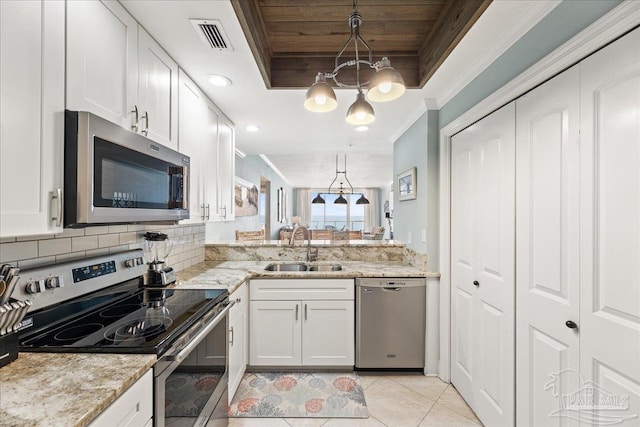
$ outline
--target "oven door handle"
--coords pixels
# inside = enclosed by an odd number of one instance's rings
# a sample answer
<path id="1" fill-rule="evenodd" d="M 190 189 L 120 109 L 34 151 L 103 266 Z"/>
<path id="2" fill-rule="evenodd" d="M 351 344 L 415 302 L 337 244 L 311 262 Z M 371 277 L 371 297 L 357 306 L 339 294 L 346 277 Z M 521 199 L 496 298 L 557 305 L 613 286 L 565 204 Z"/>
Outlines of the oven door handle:
<path id="1" fill-rule="evenodd" d="M 202 331 L 197 334 L 178 354 L 172 356 L 172 355 L 167 356 L 166 359 L 173 362 L 182 362 L 207 335 L 217 326 L 220 320 L 224 318 L 235 303 L 233 300 L 226 305 L 224 309 L 211 320 Z"/>

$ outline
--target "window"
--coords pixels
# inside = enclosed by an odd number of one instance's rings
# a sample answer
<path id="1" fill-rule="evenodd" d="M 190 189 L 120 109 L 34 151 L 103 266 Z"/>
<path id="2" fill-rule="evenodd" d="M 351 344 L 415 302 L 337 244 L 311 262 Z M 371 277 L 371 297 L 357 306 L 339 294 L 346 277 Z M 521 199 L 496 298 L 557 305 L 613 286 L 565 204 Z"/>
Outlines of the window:
<path id="1" fill-rule="evenodd" d="M 312 229 L 323 229 L 329 226 L 334 227 L 339 230 L 349 230 L 356 231 L 365 229 L 365 205 L 357 205 L 356 202 L 361 194 L 349 195 L 344 195 L 349 204 L 334 204 L 334 202 L 339 196 L 335 194 L 321 194 L 325 200 L 326 204 L 311 204 L 311 221 L 310 225 Z M 316 192 L 310 192 L 310 201 L 319 194 Z"/>

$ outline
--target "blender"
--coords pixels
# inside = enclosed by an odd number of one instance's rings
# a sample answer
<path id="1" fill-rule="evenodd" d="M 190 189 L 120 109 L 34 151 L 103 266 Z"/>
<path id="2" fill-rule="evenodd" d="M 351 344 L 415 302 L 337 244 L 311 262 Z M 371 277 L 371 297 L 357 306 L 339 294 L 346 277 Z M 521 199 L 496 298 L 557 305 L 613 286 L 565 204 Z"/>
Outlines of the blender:
<path id="1" fill-rule="evenodd" d="M 149 276 L 148 284 L 151 286 L 165 286 L 176 281 L 176 274 L 173 268 L 166 266 L 165 260 L 171 252 L 173 247 L 173 243 L 166 234 L 157 232 L 147 232 L 144 236 L 145 240 L 144 247 L 144 251 L 148 266 Z"/>

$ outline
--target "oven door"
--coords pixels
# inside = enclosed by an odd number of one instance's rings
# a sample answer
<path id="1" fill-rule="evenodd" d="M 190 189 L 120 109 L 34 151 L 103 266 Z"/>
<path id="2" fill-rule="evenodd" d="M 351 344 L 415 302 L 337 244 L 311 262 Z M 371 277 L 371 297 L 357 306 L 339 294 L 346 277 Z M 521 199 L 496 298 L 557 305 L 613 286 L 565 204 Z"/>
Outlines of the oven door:
<path id="1" fill-rule="evenodd" d="M 227 426 L 228 391 L 228 367 L 229 311 L 234 301 L 221 304 L 202 320 L 177 340 L 177 344 L 159 358 L 154 369 L 154 418 L 156 427 L 187 426 L 203 426 L 207 425 Z"/>

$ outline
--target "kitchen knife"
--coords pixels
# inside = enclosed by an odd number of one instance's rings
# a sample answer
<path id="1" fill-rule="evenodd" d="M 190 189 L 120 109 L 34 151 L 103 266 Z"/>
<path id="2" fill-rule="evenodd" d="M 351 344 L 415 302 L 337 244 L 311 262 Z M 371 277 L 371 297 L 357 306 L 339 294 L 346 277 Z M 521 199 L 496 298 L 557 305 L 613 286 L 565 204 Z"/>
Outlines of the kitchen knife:
<path id="1" fill-rule="evenodd" d="M 0 305 L 0 335 L 3 335 L 2 331 L 6 322 L 7 322 L 8 316 L 8 311 L 4 305 Z"/>
<path id="2" fill-rule="evenodd" d="M 6 278 L 6 276 L 11 268 L 12 268 L 12 265 L 10 264 L 3 264 L 1 268 L 0 266 L 0 275 L 5 276 Z"/>
<path id="3" fill-rule="evenodd" d="M 7 303 L 17 284 L 21 276 L 17 275 L 12 275 L 12 277 L 8 280 L 10 281 L 5 281 L 6 283 L 6 289 L 0 298 L 0 304 L 4 304 Z"/>
<path id="4" fill-rule="evenodd" d="M 15 317 L 12 322 L 12 325 L 8 328 L 8 332 L 13 332 L 17 331 L 17 326 L 25 315 L 25 310 L 27 306 L 24 301 L 17 301 L 19 307 L 17 310 Z"/>

